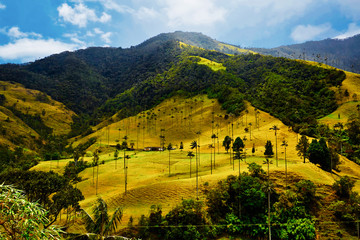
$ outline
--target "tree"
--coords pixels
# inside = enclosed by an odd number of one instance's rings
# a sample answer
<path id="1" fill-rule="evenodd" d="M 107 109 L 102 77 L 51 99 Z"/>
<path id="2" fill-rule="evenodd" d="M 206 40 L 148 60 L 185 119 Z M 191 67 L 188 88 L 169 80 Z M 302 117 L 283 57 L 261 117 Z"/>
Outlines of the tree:
<path id="1" fill-rule="evenodd" d="M 285 181 L 285 185 L 287 189 L 287 164 L 286 153 L 286 149 L 288 145 L 287 141 L 284 140 L 281 145 L 282 146 L 284 146 L 285 150 L 285 178 L 286 176 Z"/>
<path id="2" fill-rule="evenodd" d="M 273 150 L 273 146 L 270 140 L 267 140 L 265 147 L 264 155 L 268 157 L 272 157 L 274 154 Z"/>
<path id="3" fill-rule="evenodd" d="M 115 169 L 117 169 L 117 161 L 119 153 L 117 148 L 114 153 L 115 165 Z"/>
<path id="4" fill-rule="evenodd" d="M 324 139 L 322 138 L 318 141 L 314 138 L 310 145 L 308 151 L 309 157 L 309 161 L 315 164 L 319 164 L 321 168 L 327 171 L 331 171 L 332 167 L 331 160 L 331 155 L 329 150 Z"/>
<path id="5" fill-rule="evenodd" d="M 237 137 L 234 142 L 233 144 L 233 148 L 234 152 L 240 151 L 241 148 L 242 150 L 245 146 L 241 138 L 239 137 Z"/>
<path id="6" fill-rule="evenodd" d="M 276 166 L 278 166 L 278 158 L 277 143 L 277 131 L 280 130 L 275 124 L 274 126 L 270 128 L 270 130 L 274 130 L 275 134 L 275 139 L 276 141 L 275 140 L 276 152 Z"/>
<path id="7" fill-rule="evenodd" d="M 95 184 L 95 179 L 94 181 L 95 175 L 95 166 L 98 166 L 99 162 L 98 164 L 99 158 L 99 151 L 100 150 L 96 149 L 93 155 L 93 184 Z"/>
<path id="8" fill-rule="evenodd" d="M 229 148 L 230 150 L 231 138 L 228 136 L 227 135 L 224 139 L 223 144 L 224 147 L 227 153 L 228 153 Z"/>
<path id="9" fill-rule="evenodd" d="M 215 147 L 216 149 L 215 139 L 218 138 L 216 134 L 212 134 L 211 138 L 213 139 L 214 154 L 214 161 L 213 159 L 214 163 L 214 170 L 216 168 L 215 161 L 215 155 L 216 151 Z"/>
<path id="10" fill-rule="evenodd" d="M 193 151 L 189 151 L 187 155 L 190 159 L 190 179 L 191 177 L 191 161 L 192 157 L 196 156 L 191 152 Z"/>
<path id="11" fill-rule="evenodd" d="M 194 149 L 195 147 L 196 151 L 196 156 L 195 154 L 196 158 L 196 195 L 198 200 L 198 164 L 197 155 L 197 151 L 198 145 L 196 141 L 193 141 L 191 144 L 191 149 Z"/>
<path id="12" fill-rule="evenodd" d="M 206 217 L 207 215 L 205 209 L 204 211 L 203 202 L 191 200 L 183 200 L 181 204 L 172 209 L 165 217 L 166 226 L 172 226 L 165 229 L 166 233 L 164 239 L 176 239 L 180 240 L 197 239 L 207 239 L 207 235 L 211 233 L 209 225 L 210 225 L 209 221 Z"/>
<path id="13" fill-rule="evenodd" d="M 239 177 L 240 175 L 240 161 L 242 161 L 243 157 L 242 153 L 241 153 L 243 149 L 245 146 L 241 138 L 239 137 L 237 137 L 234 142 L 232 148 L 233 148 L 234 156 L 234 160 L 236 159 L 240 160 L 239 161 Z M 234 161 L 233 162 L 233 170 L 234 168 Z"/>
<path id="14" fill-rule="evenodd" d="M 269 235 L 269 239 L 271 240 L 271 225 L 270 220 L 271 222 L 270 213 L 270 209 L 271 211 L 270 204 L 270 194 L 272 190 L 273 192 L 273 187 L 271 182 L 270 181 L 269 169 L 269 165 L 272 164 L 271 160 L 267 159 L 263 163 L 268 165 L 268 179 L 264 186 L 263 187 L 264 192 L 267 192 L 268 198 L 268 223 Z"/>
<path id="15" fill-rule="evenodd" d="M 296 146 L 296 150 L 298 151 L 298 156 L 303 157 L 304 161 L 304 164 L 307 157 L 308 159 L 308 151 L 309 145 L 310 145 L 306 136 L 304 135 L 302 135 L 300 139 L 300 140 Z"/>
<path id="16" fill-rule="evenodd" d="M 117 225 L 121 222 L 123 213 L 121 208 L 117 208 L 111 217 L 109 216 L 106 202 L 102 198 L 98 198 L 95 205 L 94 205 L 92 210 L 93 218 L 83 209 L 81 209 L 83 221 L 85 222 L 86 230 L 90 233 L 96 234 L 97 237 L 102 237 L 99 239 L 104 239 L 105 236 L 107 236 L 116 230 Z"/>
<path id="17" fill-rule="evenodd" d="M 167 149 L 169 152 L 169 177 L 170 175 L 170 153 L 172 149 L 172 145 L 170 142 L 167 147 Z"/>
<path id="18" fill-rule="evenodd" d="M 182 151 L 184 147 L 183 146 L 183 142 L 180 142 L 180 147 L 178 148 Z"/>
<path id="19" fill-rule="evenodd" d="M 0 239 L 22 239 L 30 240 L 61 239 L 61 230 L 53 226 L 49 226 L 48 228 L 44 228 L 44 226 L 48 225 L 49 221 L 46 217 L 47 211 L 41 207 L 38 203 L 33 203 L 28 201 L 22 191 L 16 189 L 11 186 L 0 184 Z"/>
<path id="20" fill-rule="evenodd" d="M 342 176 L 339 180 L 335 181 L 335 182 L 332 186 L 338 196 L 344 198 L 349 198 L 353 188 L 355 184 L 355 180 L 352 179 L 348 176 Z"/>

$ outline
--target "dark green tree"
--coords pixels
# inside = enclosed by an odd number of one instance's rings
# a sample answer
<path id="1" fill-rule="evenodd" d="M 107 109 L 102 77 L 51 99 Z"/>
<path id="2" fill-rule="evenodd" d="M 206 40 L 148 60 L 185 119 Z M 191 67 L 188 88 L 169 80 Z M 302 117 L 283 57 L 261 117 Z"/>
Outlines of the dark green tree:
<path id="1" fill-rule="evenodd" d="M 309 145 L 310 145 L 308 140 L 306 136 L 304 135 L 302 135 L 297 145 L 296 144 L 296 149 L 298 152 L 298 156 L 303 157 L 304 161 L 304 164 L 307 157 L 308 159 L 308 151 Z"/>
<path id="2" fill-rule="evenodd" d="M 342 176 L 339 180 L 335 181 L 335 182 L 332 186 L 338 196 L 342 198 L 346 198 L 349 199 L 350 195 L 355 184 L 355 180 L 352 179 L 348 176 Z"/>
<path id="3" fill-rule="evenodd" d="M 224 147 L 227 153 L 228 153 L 228 151 L 230 148 L 231 142 L 231 138 L 228 136 L 227 135 L 224 139 L 223 144 Z"/>
<path id="4" fill-rule="evenodd" d="M 274 154 L 273 150 L 273 146 L 270 140 L 267 140 L 265 147 L 264 155 L 268 157 L 272 157 Z"/>
<path id="5" fill-rule="evenodd" d="M 183 142 L 180 142 L 180 147 L 178 148 L 182 151 L 184 149 L 183 144 Z"/>
<path id="6" fill-rule="evenodd" d="M 331 165 L 331 157 L 330 152 L 326 144 L 325 140 L 322 138 L 318 141 L 314 138 L 308 149 L 309 161 L 315 164 L 319 164 L 321 168 L 327 171 L 331 171 L 332 166 Z"/>
<path id="7" fill-rule="evenodd" d="M 240 137 L 237 137 L 234 142 L 233 145 L 233 150 L 234 152 L 238 152 L 239 151 L 245 147 L 244 143 Z"/>

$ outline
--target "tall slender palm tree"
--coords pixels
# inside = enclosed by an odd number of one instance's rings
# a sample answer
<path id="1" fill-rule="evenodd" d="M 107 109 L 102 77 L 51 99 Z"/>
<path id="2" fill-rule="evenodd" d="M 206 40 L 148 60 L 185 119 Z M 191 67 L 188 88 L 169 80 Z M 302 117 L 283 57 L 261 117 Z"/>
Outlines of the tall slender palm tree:
<path id="1" fill-rule="evenodd" d="M 209 147 L 211 152 L 210 156 L 211 170 L 211 175 L 212 173 L 212 169 L 213 169 L 212 165 L 213 167 L 212 162 L 212 152 L 213 150 L 212 149 L 214 148 L 212 144 L 209 144 L 208 147 L 208 149 Z"/>
<path id="2" fill-rule="evenodd" d="M 197 144 L 198 150 L 198 164 L 201 165 L 200 162 L 200 139 L 201 131 L 197 131 L 196 133 L 198 136 L 198 146 Z"/>
<path id="3" fill-rule="evenodd" d="M 272 161 L 267 158 L 266 159 L 266 160 L 262 163 L 267 164 L 268 168 L 268 180 L 265 184 L 263 188 L 266 193 L 267 191 L 268 199 L 268 220 L 269 236 L 269 240 L 271 240 L 271 233 L 270 210 L 270 194 L 273 188 L 272 184 L 270 183 L 269 172 L 269 165 L 272 164 Z"/>
<path id="4" fill-rule="evenodd" d="M 95 177 L 95 166 L 96 166 L 98 165 L 99 155 L 98 156 L 99 151 L 100 150 L 96 149 L 93 155 L 93 186 L 95 183 L 95 179 L 94 181 Z"/>
<path id="5" fill-rule="evenodd" d="M 275 139 L 276 141 L 275 140 L 276 150 L 276 165 L 278 168 L 278 157 L 277 142 L 277 131 L 280 130 L 275 124 L 274 126 L 270 128 L 270 130 L 274 130 L 275 132 Z"/>
<path id="6" fill-rule="evenodd" d="M 167 147 L 167 149 L 169 152 L 169 178 L 170 176 L 170 153 L 172 149 L 172 145 L 170 142 Z"/>
<path id="7" fill-rule="evenodd" d="M 191 161 L 192 157 L 196 156 L 191 152 L 193 151 L 189 151 L 187 155 L 190 159 L 190 179 L 191 177 Z"/>
<path id="8" fill-rule="evenodd" d="M 286 176 L 285 180 L 286 190 L 287 188 L 287 164 L 286 153 L 286 149 L 288 145 L 287 141 L 283 140 L 282 144 L 280 145 L 283 146 L 284 146 L 285 150 L 285 176 Z"/>
<path id="9" fill-rule="evenodd" d="M 198 145 L 196 141 L 193 141 L 191 144 L 191 149 L 194 149 L 195 147 L 196 151 L 196 156 L 195 154 L 196 158 L 196 195 L 198 200 L 198 164 L 197 155 L 197 151 Z"/>
<path id="10" fill-rule="evenodd" d="M 104 239 L 108 236 L 115 231 L 118 225 L 121 221 L 123 214 L 122 208 L 117 208 L 112 216 L 108 215 L 108 210 L 106 202 L 102 198 L 98 198 L 95 205 L 93 206 L 92 213 L 93 216 L 91 216 L 83 209 L 81 209 L 82 217 L 85 223 L 86 229 L 88 232 L 87 234 L 83 234 L 88 236 L 92 234 L 91 233 L 96 235 L 96 239 Z"/>
<path id="11" fill-rule="evenodd" d="M 213 139 L 213 143 L 214 153 L 214 170 L 216 168 L 215 161 L 215 155 L 216 151 L 215 146 L 216 148 L 215 139 L 218 138 L 216 134 L 212 134 L 211 138 Z"/>

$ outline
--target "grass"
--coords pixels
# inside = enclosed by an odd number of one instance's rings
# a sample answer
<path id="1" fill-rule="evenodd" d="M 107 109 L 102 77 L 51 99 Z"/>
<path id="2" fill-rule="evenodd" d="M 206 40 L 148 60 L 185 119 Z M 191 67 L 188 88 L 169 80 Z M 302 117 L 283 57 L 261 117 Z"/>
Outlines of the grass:
<path id="1" fill-rule="evenodd" d="M 39 114 L 45 124 L 53 129 L 54 134 L 67 134 L 71 129 L 70 125 L 72 122 L 72 116 L 74 113 L 66 108 L 63 104 L 53 100 L 47 95 L 48 102 L 41 102 L 36 99 L 36 96 L 41 92 L 25 88 L 21 84 L 5 82 L 0 82 L 0 94 L 4 95 L 6 99 L 4 106 L 0 106 L 0 120 L 2 120 L 2 127 L 6 132 L 0 140 L 1 143 L 14 147 L 18 145 L 22 145 L 29 146 L 33 145 L 34 138 L 38 138 L 38 134 L 18 118 L 9 110 L 5 107 L 14 107 L 15 109 L 24 113 L 34 115 Z"/>
<path id="2" fill-rule="evenodd" d="M 318 120 L 322 123 L 327 125 L 331 127 L 339 122 L 345 124 L 350 116 L 357 111 L 357 107 L 360 103 L 360 74 L 357 74 L 349 72 L 345 72 L 346 74 L 346 79 L 342 82 L 342 86 L 339 88 L 333 88 L 334 92 L 335 91 L 338 104 L 340 104 L 339 108 L 332 113 Z M 344 94 L 347 90 L 349 94 L 347 98 Z"/>
<path id="3" fill-rule="evenodd" d="M 285 149 L 279 146 L 283 140 L 288 141 L 287 153 L 289 181 L 293 183 L 301 179 L 309 179 L 319 186 L 325 185 L 330 186 L 340 175 L 349 175 L 356 179 L 360 178 L 360 167 L 345 158 L 341 158 L 340 172 L 328 173 L 309 162 L 304 164 L 302 159 L 297 154 L 295 147 L 299 136 L 277 119 L 266 113 L 260 111 L 260 119 L 258 128 L 255 123 L 255 111 L 251 105 L 247 104 L 248 113 L 243 112 L 242 116 L 225 119 L 226 112 L 220 109 L 218 102 L 205 96 L 197 96 L 190 99 L 185 99 L 178 97 L 167 100 L 150 110 L 120 121 L 116 121 L 107 126 L 100 125 L 95 128 L 96 132 L 74 143 L 75 145 L 91 137 L 98 137 L 97 142 L 89 149 L 85 160 L 92 161 L 92 152 L 97 148 L 101 149 L 100 161 L 104 160 L 105 164 L 99 166 L 99 176 L 98 195 L 96 195 L 96 186 L 93 182 L 93 168 L 86 169 L 80 175 L 84 180 L 76 185 L 83 193 L 86 199 L 80 203 L 85 209 L 89 209 L 99 195 L 107 201 L 112 210 L 119 206 L 124 208 L 124 217 L 121 225 L 126 226 L 131 215 L 136 221 L 143 214 L 148 214 L 151 205 L 161 205 L 165 214 L 184 199 L 196 198 L 195 158 L 192 159 L 192 178 L 189 173 L 190 162 L 187 156 L 191 141 L 200 139 L 200 163 L 199 172 L 200 200 L 206 199 L 202 192 L 205 183 L 212 187 L 220 180 L 232 174 L 238 175 L 238 160 L 234 165 L 230 164 L 229 157 L 221 146 L 226 135 L 232 135 L 233 128 L 234 137 L 248 138 L 245 142 L 247 157 L 246 162 L 241 162 L 241 171 L 247 171 L 247 163 L 255 162 L 261 165 L 265 171 L 268 167 L 263 164 L 264 158 L 264 144 L 270 139 L 275 146 L 275 132 L 269 129 L 275 125 L 280 128 L 277 138 L 278 142 L 278 167 L 276 163 L 276 157 L 271 158 L 273 162 L 270 166 L 270 177 L 277 182 L 277 190 L 282 191 L 285 181 L 284 173 L 285 169 Z M 126 152 L 131 157 L 128 161 L 128 193 L 124 194 L 125 184 L 125 178 L 122 158 L 118 160 L 115 169 L 114 150 L 114 145 L 122 141 L 125 134 L 128 138 L 128 142 L 134 143 L 136 151 Z M 160 146 L 160 134 L 165 134 L 166 144 L 170 143 L 177 148 L 170 153 L 171 175 L 168 174 L 168 168 L 169 152 L 146 152 L 141 150 L 147 146 Z M 216 140 L 216 167 L 211 175 L 210 162 L 213 158 L 208 145 L 213 144 L 212 133 L 218 134 L 220 148 L 218 153 L 218 144 Z M 59 173 L 68 160 L 60 160 L 58 170 L 56 160 L 51 164 Z M 42 162 L 33 169 L 50 170 L 49 162 Z M 244 130 L 247 125 L 248 129 L 252 123 L 251 135 Z M 360 185 L 356 181 L 355 190 L 360 191 Z M 158 116 L 156 120 L 150 118 L 154 112 Z M 183 141 L 184 150 L 177 149 Z M 253 146 L 256 150 L 254 155 L 250 152 Z M 124 156 L 121 150 L 119 157 Z M 201 132 L 200 136 L 195 132 Z"/>
<path id="4" fill-rule="evenodd" d="M 220 50 L 225 51 L 227 50 L 225 49 L 227 49 L 240 53 L 247 53 L 258 54 L 255 52 L 250 50 L 244 49 L 234 46 L 228 44 L 220 43 L 219 42 L 219 46 Z"/>
<path id="5" fill-rule="evenodd" d="M 226 70 L 226 67 L 225 67 L 220 63 L 215 62 L 205 58 L 199 57 L 200 58 L 200 62 L 199 60 L 198 64 L 203 65 L 205 65 L 211 68 L 213 71 Z"/>

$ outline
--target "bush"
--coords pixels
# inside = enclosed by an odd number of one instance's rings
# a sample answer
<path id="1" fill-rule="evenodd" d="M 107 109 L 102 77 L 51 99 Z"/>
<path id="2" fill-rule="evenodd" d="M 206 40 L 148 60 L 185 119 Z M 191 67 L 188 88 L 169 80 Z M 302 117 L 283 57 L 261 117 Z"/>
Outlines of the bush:
<path id="1" fill-rule="evenodd" d="M 315 197 L 316 191 L 316 187 L 314 183 L 312 181 L 308 180 L 302 180 L 295 184 L 295 192 L 297 193 L 298 199 L 298 200 L 302 202 L 308 211 L 316 202 L 316 195 Z"/>
<path id="2" fill-rule="evenodd" d="M 348 176 L 343 176 L 333 184 L 333 188 L 336 192 L 337 195 L 342 198 L 349 198 L 355 183 L 355 180 L 353 180 Z"/>

